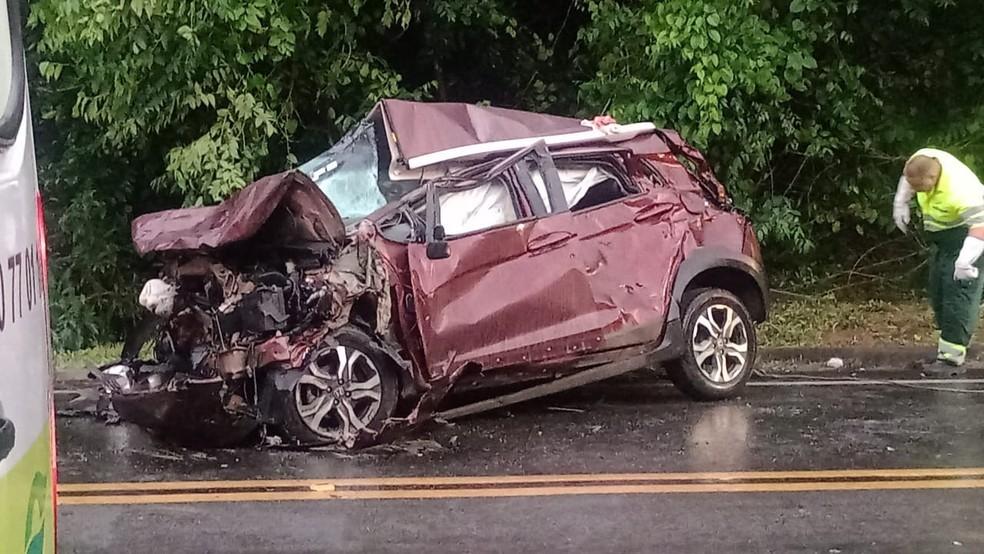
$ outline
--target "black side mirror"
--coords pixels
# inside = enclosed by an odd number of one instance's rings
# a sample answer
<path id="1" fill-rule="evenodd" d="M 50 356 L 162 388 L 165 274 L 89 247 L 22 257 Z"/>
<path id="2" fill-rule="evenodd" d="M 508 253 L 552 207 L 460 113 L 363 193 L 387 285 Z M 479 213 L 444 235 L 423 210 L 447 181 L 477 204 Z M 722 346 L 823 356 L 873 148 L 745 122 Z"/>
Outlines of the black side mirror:
<path id="1" fill-rule="evenodd" d="M 433 229 L 433 239 L 428 241 L 426 245 L 426 252 L 428 259 L 435 260 L 449 258 L 449 246 L 446 240 L 446 233 L 443 225 L 436 225 Z"/>
<path id="2" fill-rule="evenodd" d="M 15 440 L 15 431 L 13 422 L 0 416 L 0 460 L 4 460 L 13 448 Z"/>

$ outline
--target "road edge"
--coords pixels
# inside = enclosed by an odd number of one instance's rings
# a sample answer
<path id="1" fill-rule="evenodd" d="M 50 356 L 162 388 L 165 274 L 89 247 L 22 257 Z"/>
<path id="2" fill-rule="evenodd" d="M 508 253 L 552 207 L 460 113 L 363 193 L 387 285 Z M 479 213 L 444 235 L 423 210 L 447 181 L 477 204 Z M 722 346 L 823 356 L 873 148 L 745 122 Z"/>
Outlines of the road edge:
<path id="1" fill-rule="evenodd" d="M 764 348 L 759 350 L 759 361 L 764 364 L 791 363 L 805 364 L 800 369 L 806 371 L 818 371 L 828 368 L 814 364 L 824 364 L 832 358 L 840 358 L 847 366 L 854 365 L 871 369 L 875 368 L 900 371 L 910 369 L 915 364 L 932 360 L 935 356 L 934 348 L 927 346 L 850 347 L 836 346 L 815 346 L 811 347 L 782 347 Z M 56 371 L 55 381 L 62 389 L 67 385 L 79 386 L 89 382 L 87 369 L 74 368 L 66 370 L 60 369 Z M 984 352 L 971 350 L 967 360 L 977 365 L 984 360 Z"/>

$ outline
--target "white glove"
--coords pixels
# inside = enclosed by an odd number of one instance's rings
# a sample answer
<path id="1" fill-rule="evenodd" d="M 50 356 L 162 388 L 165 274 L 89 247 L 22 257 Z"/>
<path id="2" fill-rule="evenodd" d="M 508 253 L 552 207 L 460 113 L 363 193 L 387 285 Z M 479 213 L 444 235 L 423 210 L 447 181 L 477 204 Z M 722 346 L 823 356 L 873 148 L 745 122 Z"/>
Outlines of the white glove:
<path id="1" fill-rule="evenodd" d="M 976 263 L 984 252 L 984 240 L 969 235 L 965 240 L 962 248 L 955 263 L 954 280 L 972 280 L 977 278 L 979 274 Z"/>
<path id="2" fill-rule="evenodd" d="M 893 219 L 897 227 L 901 232 L 906 233 L 908 225 L 911 221 L 910 208 L 910 203 L 914 195 L 914 192 L 906 178 L 902 176 L 899 181 L 893 205 Z"/>
<path id="3" fill-rule="evenodd" d="M 973 266 L 965 266 L 955 265 L 954 279 L 958 281 L 972 280 L 976 280 L 979 274 L 978 269 Z"/>

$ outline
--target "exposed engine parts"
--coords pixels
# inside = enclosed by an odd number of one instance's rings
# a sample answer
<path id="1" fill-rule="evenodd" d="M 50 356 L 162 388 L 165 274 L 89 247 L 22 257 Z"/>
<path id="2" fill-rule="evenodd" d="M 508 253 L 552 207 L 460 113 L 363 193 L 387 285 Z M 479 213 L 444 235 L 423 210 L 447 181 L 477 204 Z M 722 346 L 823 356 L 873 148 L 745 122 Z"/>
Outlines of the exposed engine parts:
<path id="1" fill-rule="evenodd" d="M 246 270 L 232 269 L 219 261 L 201 256 L 170 265 L 166 272 L 167 285 L 174 289 L 173 316 L 165 323 L 157 353 L 159 359 L 179 359 L 188 372 L 198 377 L 239 378 L 257 365 L 256 346 L 280 333 L 291 335 L 331 317 L 332 309 L 327 273 L 331 271 L 329 265 L 308 269 L 292 261 L 255 267 Z M 146 288 L 163 289 L 151 281 Z"/>
<path id="2" fill-rule="evenodd" d="M 112 395 L 114 406 L 125 418 L 156 429 L 170 425 L 215 426 L 211 444 L 225 444 L 227 440 L 214 441 L 225 426 L 239 430 L 228 437 L 240 437 L 272 420 L 270 412 L 286 409 L 284 399 L 277 397 L 277 378 L 293 387 L 316 348 L 324 350 L 332 332 L 351 322 L 353 304 L 359 301 L 377 311 L 359 315 L 376 324 L 388 325 L 390 308 L 386 294 L 386 277 L 380 262 L 369 246 L 355 238 L 339 249 L 325 243 L 296 245 L 288 248 L 267 249 L 263 257 L 245 256 L 236 248 L 212 252 L 183 252 L 167 255 L 160 276 L 146 282 L 139 300 L 156 321 L 155 336 L 150 336 L 154 361 L 142 361 L 138 355 L 99 371 L 105 392 Z M 331 432 L 332 441 L 351 445 L 366 426 L 344 425 L 341 433 Z M 298 437 L 288 429 L 286 439 L 295 442 L 327 442 L 327 438 L 319 435 Z M 185 422 L 172 411 L 191 408 L 196 418 Z"/>

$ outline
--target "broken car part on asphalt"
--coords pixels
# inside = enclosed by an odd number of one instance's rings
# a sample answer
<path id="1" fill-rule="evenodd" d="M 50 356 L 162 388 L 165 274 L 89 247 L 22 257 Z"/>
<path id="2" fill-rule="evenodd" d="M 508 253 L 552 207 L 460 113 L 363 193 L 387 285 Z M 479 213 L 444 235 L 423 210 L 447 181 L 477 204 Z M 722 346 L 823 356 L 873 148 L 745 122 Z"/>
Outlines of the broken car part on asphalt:
<path id="1" fill-rule="evenodd" d="M 443 412 L 448 416 L 474 413 L 664 362 L 675 383 L 696 398 L 723 398 L 737 394 L 751 373 L 756 355 L 755 324 L 766 318 L 766 290 L 758 244 L 750 223 L 736 211 L 703 156 L 674 133 L 643 124 L 588 131 L 575 119 L 461 104 L 428 104 L 391 100 L 382 102 L 336 146 L 294 171 L 260 179 L 218 206 L 173 210 L 139 217 L 132 223 L 135 248 L 160 264 L 161 276 L 147 282 L 139 298 L 149 317 L 127 343 L 122 361 L 99 374 L 121 417 L 187 442 L 228 444 L 243 440 L 262 426 L 280 434 L 290 443 L 359 446 L 414 427 L 440 413 L 449 393 L 526 383 L 527 389 L 503 397 Z M 138 354 L 146 341 L 153 341 L 154 361 L 141 361 Z"/>

